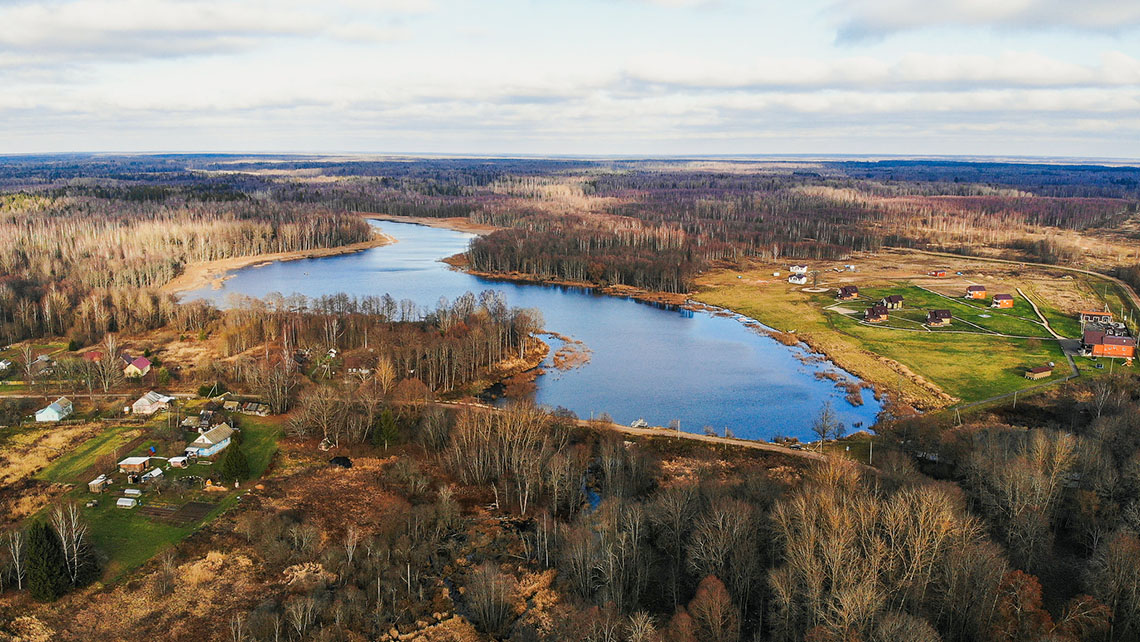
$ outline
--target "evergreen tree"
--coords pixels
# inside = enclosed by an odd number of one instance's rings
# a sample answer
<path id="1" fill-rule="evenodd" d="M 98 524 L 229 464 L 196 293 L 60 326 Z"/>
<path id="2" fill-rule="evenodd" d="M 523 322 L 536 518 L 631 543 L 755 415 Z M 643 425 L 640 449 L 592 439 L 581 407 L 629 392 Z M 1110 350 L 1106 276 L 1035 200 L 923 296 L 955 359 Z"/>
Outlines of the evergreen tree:
<path id="1" fill-rule="evenodd" d="M 387 448 L 390 443 L 398 442 L 399 436 L 399 428 L 395 417 L 390 408 L 384 408 L 379 417 L 378 422 L 372 433 L 372 442 L 374 446 Z"/>
<path id="2" fill-rule="evenodd" d="M 32 524 L 27 533 L 28 590 L 35 599 L 42 601 L 52 601 L 63 595 L 67 590 L 70 584 L 63 548 L 57 535 L 47 523 L 37 522 Z"/>
<path id="3" fill-rule="evenodd" d="M 249 463 L 247 457 L 238 444 L 231 443 L 230 447 L 227 448 L 221 462 L 220 469 L 221 475 L 224 479 L 239 480 L 243 480 L 248 478 L 250 474 Z"/>

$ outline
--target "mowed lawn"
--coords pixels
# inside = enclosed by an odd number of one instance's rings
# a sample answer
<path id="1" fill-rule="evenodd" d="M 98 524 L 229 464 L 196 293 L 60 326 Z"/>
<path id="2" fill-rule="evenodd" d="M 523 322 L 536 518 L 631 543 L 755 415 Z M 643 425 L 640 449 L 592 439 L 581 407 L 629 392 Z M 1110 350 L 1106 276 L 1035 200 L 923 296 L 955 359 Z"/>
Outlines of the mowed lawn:
<path id="1" fill-rule="evenodd" d="M 71 484 L 85 484 L 91 480 L 81 478 L 96 462 L 103 455 L 116 455 L 116 451 L 129 443 L 144 432 L 137 426 L 110 426 L 105 431 L 86 441 L 72 452 L 58 459 L 35 475 L 37 479 L 58 483 Z M 125 457 L 126 453 L 119 453 Z"/>
<path id="2" fill-rule="evenodd" d="M 1048 331 L 1038 322 L 1032 308 L 1024 298 L 1014 292 L 1014 309 L 997 309 L 989 307 L 989 299 L 981 300 L 950 299 L 915 286 L 900 286 L 896 287 L 868 289 L 861 294 L 866 306 L 888 295 L 901 295 L 905 298 L 903 311 L 892 311 L 893 314 L 916 318 L 915 314 L 921 314 L 924 320 L 926 311 L 937 309 L 950 309 L 955 321 L 965 321 L 995 333 L 1029 337 L 1050 337 Z M 960 330 L 971 331 L 978 329 L 959 322 Z M 951 328 L 956 324 L 952 321 Z"/>
<path id="3" fill-rule="evenodd" d="M 923 392 L 868 354 L 882 356 L 897 361 L 962 401 L 975 401 L 1041 383 L 1024 379 L 1025 369 L 1052 361 L 1059 365 L 1054 377 L 1064 377 L 1069 371 L 1057 341 L 1042 339 L 1015 339 L 973 332 L 916 332 L 863 325 L 852 317 L 823 309 L 836 303 L 833 293 L 809 294 L 781 283 L 750 284 L 736 280 L 732 272 L 710 276 L 695 299 L 743 313 L 781 331 L 793 331 L 815 337 L 813 343 L 823 345 L 839 365 L 866 379 L 884 384 L 889 389 L 900 385 L 915 397 Z M 1049 336 L 1043 326 L 994 309 L 945 298 L 911 285 L 861 288 L 861 300 L 839 303 L 844 309 L 861 310 L 888 293 L 904 295 L 904 308 L 947 309 L 974 322 L 983 321 L 988 329 L 1039 337 Z M 949 330 L 973 331 L 956 319 Z M 913 320 L 900 321 L 898 327 L 920 328 Z M 1028 303 L 1013 291 L 1017 303 L 1028 307 Z M 913 309 L 901 316 L 914 320 Z M 975 318 L 986 313 L 990 318 Z"/>

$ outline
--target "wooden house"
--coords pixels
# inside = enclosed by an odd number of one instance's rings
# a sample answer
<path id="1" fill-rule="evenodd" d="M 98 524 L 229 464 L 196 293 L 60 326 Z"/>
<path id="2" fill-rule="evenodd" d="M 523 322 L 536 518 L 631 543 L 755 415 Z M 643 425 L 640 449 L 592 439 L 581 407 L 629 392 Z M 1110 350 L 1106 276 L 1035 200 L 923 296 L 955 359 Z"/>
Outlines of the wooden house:
<path id="1" fill-rule="evenodd" d="M 879 304 L 889 310 L 895 310 L 903 308 L 904 297 L 901 295 L 892 295 L 884 297 Z"/>
<path id="2" fill-rule="evenodd" d="M 952 315 L 950 310 L 942 309 L 937 309 L 935 310 L 929 310 L 927 318 L 926 325 L 933 327 L 941 327 L 950 326 Z"/>
<path id="3" fill-rule="evenodd" d="M 995 294 L 992 298 L 991 307 L 996 308 L 1012 308 L 1014 305 L 1014 300 L 1011 294 Z"/>
<path id="4" fill-rule="evenodd" d="M 837 298 L 839 300 L 850 300 L 857 299 L 859 295 L 859 290 L 857 286 L 851 285 L 839 287 Z"/>
<path id="5" fill-rule="evenodd" d="M 1025 374 L 1025 379 L 1036 380 L 1047 378 L 1052 375 L 1054 368 L 1048 365 L 1044 365 L 1028 369 Z"/>
<path id="6" fill-rule="evenodd" d="M 132 404 L 132 414 L 139 415 L 150 415 L 160 410 L 167 410 L 174 397 L 162 394 L 152 390 L 145 394 Z"/>
<path id="7" fill-rule="evenodd" d="M 869 323 L 879 323 L 888 320 L 888 310 L 885 306 L 879 305 L 874 305 L 866 310 L 864 320 Z"/>
<path id="8" fill-rule="evenodd" d="M 72 402 L 65 397 L 60 397 L 54 402 L 35 413 L 35 422 L 58 422 L 73 414 L 74 410 Z"/>
<path id="9" fill-rule="evenodd" d="M 110 481 L 106 475 L 102 474 L 88 483 L 90 493 L 97 494 L 102 493 L 105 488 L 109 485 Z"/>
<path id="10" fill-rule="evenodd" d="M 123 369 L 123 374 L 128 378 L 139 378 L 149 373 L 152 363 L 145 357 L 131 357 L 129 354 L 125 353 L 120 357 L 124 364 Z"/>
<path id="11" fill-rule="evenodd" d="M 974 299 L 984 299 L 987 295 L 986 287 L 982 285 L 971 285 L 966 288 L 965 298 Z"/>

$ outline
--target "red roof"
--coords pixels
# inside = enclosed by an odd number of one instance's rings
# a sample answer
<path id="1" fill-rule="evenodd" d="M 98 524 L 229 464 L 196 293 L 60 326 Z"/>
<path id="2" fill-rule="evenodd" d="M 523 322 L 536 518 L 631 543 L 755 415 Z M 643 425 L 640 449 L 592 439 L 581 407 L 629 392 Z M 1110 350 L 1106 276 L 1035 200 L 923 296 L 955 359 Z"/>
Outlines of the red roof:
<path id="1" fill-rule="evenodd" d="M 131 362 L 131 365 L 133 365 L 140 370 L 145 370 L 151 366 L 151 362 L 147 358 L 143 357 L 138 357 Z"/>
<path id="2" fill-rule="evenodd" d="M 1037 366 L 1028 370 L 1029 373 L 1035 373 L 1052 372 L 1054 368 L 1049 366 Z"/>
<path id="3" fill-rule="evenodd" d="M 88 361 L 96 362 L 101 360 L 103 358 L 103 354 L 98 351 L 90 351 L 83 354 L 82 358 Z"/>
<path id="4" fill-rule="evenodd" d="M 995 294 L 993 297 L 994 300 L 1011 300 L 1014 298 L 1008 294 Z"/>

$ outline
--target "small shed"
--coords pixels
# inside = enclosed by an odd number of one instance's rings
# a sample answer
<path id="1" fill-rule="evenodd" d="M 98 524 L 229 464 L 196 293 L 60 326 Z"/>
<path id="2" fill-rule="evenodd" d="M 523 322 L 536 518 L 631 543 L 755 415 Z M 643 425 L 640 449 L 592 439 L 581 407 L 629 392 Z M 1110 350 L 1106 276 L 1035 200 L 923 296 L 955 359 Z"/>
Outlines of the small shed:
<path id="1" fill-rule="evenodd" d="M 163 472 L 161 468 L 156 467 L 145 473 L 142 477 L 142 482 L 147 483 L 162 478 Z"/>
<path id="2" fill-rule="evenodd" d="M 146 470 L 150 457 L 135 456 L 133 457 L 128 457 L 118 463 L 119 472 L 124 473 L 141 473 Z"/>
<path id="3" fill-rule="evenodd" d="M 1036 380 L 1047 378 L 1052 375 L 1054 368 L 1048 365 L 1044 365 L 1028 369 L 1025 374 L 1025 379 Z"/>
<path id="4" fill-rule="evenodd" d="M 88 483 L 89 491 L 96 494 L 102 493 L 103 491 L 109 483 L 109 479 L 105 475 L 101 474 L 96 478 Z"/>
<path id="5" fill-rule="evenodd" d="M 185 456 L 177 456 L 169 459 L 168 461 L 171 467 L 178 468 L 186 468 L 189 464 L 189 459 Z"/>
<path id="6" fill-rule="evenodd" d="M 939 277 L 939 278 L 947 276 L 947 269 L 935 269 L 928 272 L 928 276 L 935 277 Z"/>
<path id="7" fill-rule="evenodd" d="M 137 506 L 137 500 L 133 498 L 127 497 L 117 498 L 116 505 L 118 508 L 131 509 Z"/>
<path id="8" fill-rule="evenodd" d="M 1011 294 L 995 294 L 992 299 L 991 307 L 996 308 L 1012 308 L 1014 305 L 1014 300 Z"/>

